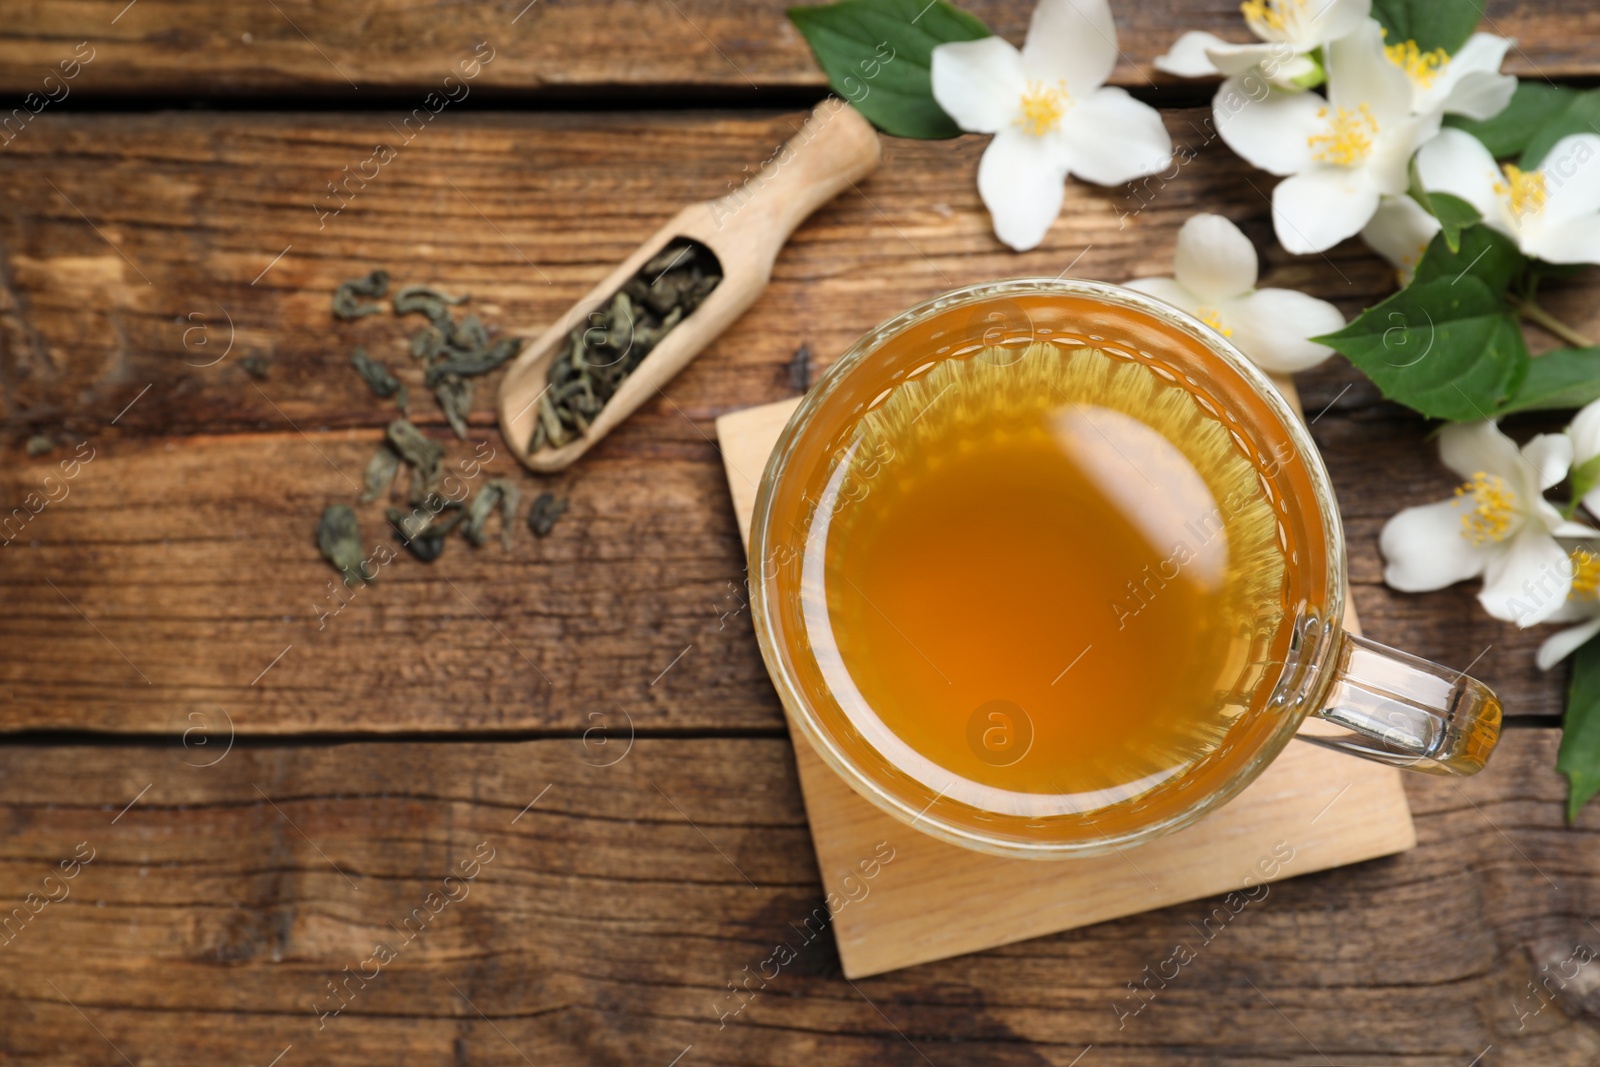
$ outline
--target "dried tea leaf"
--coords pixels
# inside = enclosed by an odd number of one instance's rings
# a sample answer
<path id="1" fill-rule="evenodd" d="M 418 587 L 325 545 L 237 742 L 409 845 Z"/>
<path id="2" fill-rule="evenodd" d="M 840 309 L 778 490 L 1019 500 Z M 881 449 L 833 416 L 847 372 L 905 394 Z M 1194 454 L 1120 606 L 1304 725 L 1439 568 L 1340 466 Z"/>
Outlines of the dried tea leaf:
<path id="1" fill-rule="evenodd" d="M 258 354 L 253 354 L 242 359 L 240 363 L 247 374 L 258 380 L 265 380 L 268 376 L 270 365 L 266 358 Z"/>
<path id="2" fill-rule="evenodd" d="M 404 460 L 412 465 L 415 471 L 413 481 L 413 497 L 424 495 L 433 489 L 437 482 L 440 471 L 440 464 L 444 451 L 444 446 L 431 440 L 406 419 L 395 419 L 386 428 L 387 439 Z"/>
<path id="3" fill-rule="evenodd" d="M 469 298 L 466 293 L 456 298 L 425 285 L 414 285 L 401 288 L 393 298 L 393 308 L 397 315 L 423 313 L 448 336 L 455 330 L 448 306 L 464 303 Z"/>
<path id="4" fill-rule="evenodd" d="M 55 447 L 55 442 L 50 436 L 43 434 L 35 434 L 27 439 L 25 446 L 25 454 L 30 457 L 36 457 L 52 451 Z"/>
<path id="5" fill-rule="evenodd" d="M 474 351 L 487 347 L 489 337 L 487 329 L 477 314 L 468 314 L 455 324 L 455 331 L 451 342 L 463 350 Z"/>
<path id="6" fill-rule="evenodd" d="M 410 353 L 413 358 L 428 361 L 436 357 L 444 346 L 444 339 L 440 331 L 431 326 L 424 329 L 413 336 L 410 343 Z"/>
<path id="7" fill-rule="evenodd" d="M 637 276 L 645 276 L 654 277 L 683 264 L 692 253 L 693 245 L 686 244 L 670 244 L 661 252 L 646 263 Z"/>
<path id="8" fill-rule="evenodd" d="M 396 398 L 396 407 L 404 416 L 409 417 L 409 405 L 410 401 L 408 388 L 404 383 L 400 383 Z"/>
<path id="9" fill-rule="evenodd" d="M 396 508 L 387 508 L 386 515 L 395 532 L 397 540 L 422 562 L 432 562 L 442 554 L 448 536 L 463 519 L 465 512 L 457 502 L 446 503 L 437 513 L 420 513 L 416 511 L 408 514 Z M 445 511 L 449 517 L 441 518 Z"/>
<path id="10" fill-rule="evenodd" d="M 426 370 L 425 379 L 429 385 L 436 385 L 440 379 L 448 375 L 463 377 L 478 376 L 496 369 L 517 354 L 524 342 L 519 338 L 506 338 L 491 347 L 468 352 L 453 353 Z"/>
<path id="11" fill-rule="evenodd" d="M 464 528 L 466 536 L 474 545 L 480 546 L 486 542 L 485 529 L 489 515 L 493 513 L 500 499 L 500 490 L 491 482 L 481 488 L 466 509 L 467 515 Z"/>
<path id="12" fill-rule="evenodd" d="M 365 277 L 348 280 L 338 286 L 332 299 L 332 311 L 339 319 L 350 320 L 381 312 L 384 308 L 378 303 L 362 303 L 357 297 L 383 297 L 388 291 L 389 275 L 381 269 L 375 270 Z"/>
<path id="13" fill-rule="evenodd" d="M 440 380 L 435 387 L 435 396 L 453 431 L 459 439 L 465 440 L 467 436 L 467 419 L 471 406 L 474 393 L 474 383 L 470 380 L 451 375 Z"/>
<path id="14" fill-rule="evenodd" d="M 520 491 L 506 478 L 495 478 L 486 482 L 468 506 L 466 523 L 464 529 L 467 538 L 475 545 L 480 546 L 487 542 L 486 525 L 497 504 L 500 506 L 502 522 L 502 546 L 505 551 L 510 551 L 516 511 L 520 500 Z"/>
<path id="15" fill-rule="evenodd" d="M 369 357 L 364 348 L 358 347 L 352 351 L 351 361 L 357 372 L 366 382 L 374 394 L 381 398 L 393 398 L 401 387 L 400 382 L 390 373 L 386 367 Z"/>
<path id="16" fill-rule="evenodd" d="M 358 501 L 369 504 L 388 491 L 392 484 L 400 464 L 400 455 L 386 442 L 381 444 L 367 465 L 364 476 L 364 490 Z"/>
<path id="17" fill-rule="evenodd" d="M 811 375 L 810 362 L 812 358 L 812 352 L 807 344 L 802 343 L 794 352 L 787 364 L 789 386 L 796 391 L 803 393 L 809 389 Z"/>
<path id="18" fill-rule="evenodd" d="M 349 505 L 339 504 L 327 507 L 317 525 L 316 538 L 320 552 L 341 574 L 346 585 L 370 582 L 374 576 L 366 573 L 364 567 L 365 562 L 355 513 Z"/>
<path id="19" fill-rule="evenodd" d="M 501 490 L 502 520 L 502 551 L 511 552 L 515 526 L 515 517 L 520 501 L 520 490 L 506 479 L 495 479 L 494 482 L 500 483 Z"/>
<path id="20" fill-rule="evenodd" d="M 527 524 L 535 536 L 541 539 L 549 535 L 555 523 L 568 507 L 568 499 L 558 498 L 548 491 L 535 498 L 530 507 L 527 518 Z"/>

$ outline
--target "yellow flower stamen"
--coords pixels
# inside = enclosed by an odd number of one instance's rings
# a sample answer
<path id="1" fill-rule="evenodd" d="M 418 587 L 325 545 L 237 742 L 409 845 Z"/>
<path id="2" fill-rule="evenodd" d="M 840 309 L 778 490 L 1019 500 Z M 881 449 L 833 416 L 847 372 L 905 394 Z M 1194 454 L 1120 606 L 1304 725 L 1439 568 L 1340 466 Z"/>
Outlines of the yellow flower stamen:
<path id="1" fill-rule="evenodd" d="M 1516 513 L 1516 494 L 1504 485 L 1503 478 L 1480 471 L 1456 490 L 1456 497 L 1470 497 L 1474 504 L 1473 509 L 1461 516 L 1462 536 L 1476 546 L 1503 541 L 1512 533 L 1512 523 Z"/>
<path id="2" fill-rule="evenodd" d="M 1247 23 L 1258 36 L 1267 38 L 1288 33 L 1290 19 L 1297 19 L 1305 5 L 1305 0 L 1243 0 L 1240 9 Z"/>
<path id="3" fill-rule="evenodd" d="M 1512 164 L 1508 163 L 1501 166 L 1506 180 L 1495 184 L 1493 188 L 1498 195 L 1509 197 L 1511 210 L 1516 219 L 1520 222 L 1525 216 L 1542 211 L 1547 199 L 1545 176 L 1542 171 L 1524 171 Z"/>
<path id="4" fill-rule="evenodd" d="M 1358 165 L 1371 153 L 1374 139 L 1378 132 L 1378 124 L 1367 104 L 1363 103 L 1355 110 L 1339 107 L 1332 112 L 1326 107 L 1319 109 L 1318 117 L 1328 121 L 1328 132 L 1307 137 L 1312 150 L 1313 159 L 1346 167 Z"/>
<path id="5" fill-rule="evenodd" d="M 1449 63 L 1449 55 L 1442 47 L 1426 52 L 1421 51 L 1413 39 L 1403 42 L 1384 46 L 1386 55 L 1392 63 L 1404 71 L 1417 88 L 1428 89 Z"/>
<path id="6" fill-rule="evenodd" d="M 1233 333 L 1232 329 L 1224 326 L 1219 311 L 1208 307 L 1203 307 L 1196 310 L 1196 316 L 1203 322 L 1225 337 L 1231 337 Z"/>
<path id="7" fill-rule="evenodd" d="M 1591 601 L 1600 600 L 1600 556 L 1584 548 L 1580 548 L 1573 551 L 1570 555 L 1573 572 L 1570 599 Z"/>
<path id="8" fill-rule="evenodd" d="M 1055 130 L 1071 103 L 1063 82 L 1053 86 L 1030 81 L 1020 101 L 1021 115 L 1014 121 L 1027 132 L 1035 136 L 1042 136 Z"/>

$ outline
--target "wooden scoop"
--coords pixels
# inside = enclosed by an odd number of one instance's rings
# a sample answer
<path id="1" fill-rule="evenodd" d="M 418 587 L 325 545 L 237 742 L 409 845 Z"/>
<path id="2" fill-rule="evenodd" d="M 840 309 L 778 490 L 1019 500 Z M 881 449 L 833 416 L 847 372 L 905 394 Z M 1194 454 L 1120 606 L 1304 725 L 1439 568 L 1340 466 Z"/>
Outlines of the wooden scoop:
<path id="1" fill-rule="evenodd" d="M 722 198 L 686 206 L 524 350 L 508 369 L 499 393 L 500 428 L 511 451 L 524 464 L 537 471 L 563 470 L 636 409 L 745 312 L 766 286 L 777 254 L 795 228 L 819 206 L 874 170 L 880 158 L 880 145 L 874 128 L 847 103 L 832 97 L 815 108 L 797 134 L 780 149 L 740 189 Z M 722 280 L 691 313 L 670 330 L 626 378 L 580 437 L 560 447 L 527 452 L 550 366 L 570 331 L 598 309 L 674 238 L 691 238 L 712 249 L 721 264 Z"/>

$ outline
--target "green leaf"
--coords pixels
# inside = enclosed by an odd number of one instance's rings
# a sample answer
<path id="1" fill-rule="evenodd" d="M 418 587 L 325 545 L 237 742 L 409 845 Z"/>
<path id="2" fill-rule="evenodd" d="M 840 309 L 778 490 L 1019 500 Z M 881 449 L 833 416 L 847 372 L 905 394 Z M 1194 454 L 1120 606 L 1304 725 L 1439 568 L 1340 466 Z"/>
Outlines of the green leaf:
<path id="1" fill-rule="evenodd" d="M 1569 519 L 1581 502 L 1600 481 L 1600 455 L 1596 455 L 1573 467 L 1568 475 L 1571 492 L 1571 505 L 1564 511 Z"/>
<path id="2" fill-rule="evenodd" d="M 1567 821 L 1575 824 L 1580 809 L 1600 790 L 1600 640 L 1591 640 L 1574 652 L 1561 742 L 1555 767 L 1569 779 Z"/>
<path id="3" fill-rule="evenodd" d="M 1472 421 L 1485 418 L 1518 388 L 1528 368 L 1528 354 L 1516 317 L 1509 313 L 1501 297 L 1473 273 L 1414 283 L 1367 311 L 1339 332 L 1312 339 L 1342 352 L 1374 381 L 1384 396 L 1428 416 L 1456 421 Z"/>
<path id="4" fill-rule="evenodd" d="M 1506 108 L 1495 117 L 1480 122 L 1457 115 L 1446 115 L 1443 124 L 1465 130 L 1483 142 L 1496 159 L 1505 159 L 1522 153 L 1542 126 L 1565 110 L 1580 93 L 1574 90 L 1537 81 L 1519 80 L 1515 93 Z"/>
<path id="5" fill-rule="evenodd" d="M 1419 50 L 1425 53 L 1442 47 L 1448 55 L 1454 55 L 1475 30 L 1482 15 L 1481 5 L 1475 0 L 1373 0 L 1371 14 L 1385 29 L 1385 40 L 1390 45 L 1414 40 Z"/>
<path id="6" fill-rule="evenodd" d="M 1442 235 L 1450 253 L 1459 253 L 1461 246 L 1461 236 L 1463 229 L 1481 222 L 1481 216 L 1477 209 L 1468 202 L 1451 194 L 1435 192 L 1424 194 L 1427 198 L 1423 205 L 1440 222 Z"/>
<path id="7" fill-rule="evenodd" d="M 1576 133 L 1593 133 L 1600 122 L 1600 89 L 1575 94 L 1565 108 L 1548 118 L 1528 140 L 1518 164 L 1525 170 L 1538 167 L 1555 144 L 1564 137 Z"/>
<path id="8" fill-rule="evenodd" d="M 885 133 L 908 138 L 930 139 L 954 137 L 962 132 L 932 98 L 930 68 L 932 51 L 938 44 L 988 37 L 991 33 L 979 19 L 941 0 L 843 0 L 831 5 L 789 8 L 788 16 L 806 38 L 833 89 Z"/>
<path id="9" fill-rule="evenodd" d="M 1526 267 L 1528 260 L 1512 240 L 1493 228 L 1483 225 L 1469 225 L 1459 231 L 1459 247 L 1452 249 L 1443 231 L 1434 237 L 1415 271 L 1414 283 L 1424 283 L 1442 279 L 1453 280 L 1464 275 L 1478 279 L 1496 296 L 1502 295 L 1511 283 Z M 1442 194 L 1432 194 L 1435 200 L 1443 199 Z"/>
<path id="10" fill-rule="evenodd" d="M 1524 411 L 1573 410 L 1600 398 L 1600 348 L 1569 348 L 1555 350 L 1531 359 L 1526 376 L 1511 397 L 1494 412 L 1496 416 Z"/>

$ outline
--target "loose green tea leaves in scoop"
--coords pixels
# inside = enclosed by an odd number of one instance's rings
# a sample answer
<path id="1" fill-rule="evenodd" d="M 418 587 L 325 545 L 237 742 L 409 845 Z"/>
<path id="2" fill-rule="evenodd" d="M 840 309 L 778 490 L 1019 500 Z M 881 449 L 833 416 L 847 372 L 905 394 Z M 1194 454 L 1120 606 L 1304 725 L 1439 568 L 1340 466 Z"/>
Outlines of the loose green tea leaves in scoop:
<path id="1" fill-rule="evenodd" d="M 723 278 L 716 256 L 705 244 L 678 238 L 645 264 L 612 298 L 589 316 L 588 323 L 571 330 L 548 370 L 548 385 L 541 396 L 528 451 L 561 447 L 582 435 L 625 380 L 672 329 L 699 306 Z"/>

